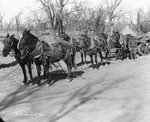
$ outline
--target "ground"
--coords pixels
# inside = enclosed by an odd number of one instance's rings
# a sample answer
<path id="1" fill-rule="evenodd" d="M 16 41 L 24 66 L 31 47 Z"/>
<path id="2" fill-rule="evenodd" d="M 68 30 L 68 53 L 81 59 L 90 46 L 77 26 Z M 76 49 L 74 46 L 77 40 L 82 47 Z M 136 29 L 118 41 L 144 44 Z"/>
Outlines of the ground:
<path id="1" fill-rule="evenodd" d="M 78 76 L 70 82 L 64 78 L 67 76 L 56 71 L 52 74 L 52 78 L 54 83 L 51 87 L 47 87 L 44 79 L 41 86 L 36 86 L 22 85 L 23 76 L 19 65 L 13 65 L 14 58 L 9 56 L 4 58 L 1 55 L 0 60 L 0 116 L 7 122 L 150 122 L 150 82 L 149 80 L 150 76 L 150 55 L 139 57 L 136 61 L 132 61 L 128 59 L 121 61 L 111 61 L 110 65 L 106 66 L 100 66 L 99 70 L 94 70 L 89 67 L 90 64 L 81 66 L 74 70 L 74 73 Z M 34 76 L 36 76 L 35 68 L 36 67 L 32 66 L 34 72 Z"/>

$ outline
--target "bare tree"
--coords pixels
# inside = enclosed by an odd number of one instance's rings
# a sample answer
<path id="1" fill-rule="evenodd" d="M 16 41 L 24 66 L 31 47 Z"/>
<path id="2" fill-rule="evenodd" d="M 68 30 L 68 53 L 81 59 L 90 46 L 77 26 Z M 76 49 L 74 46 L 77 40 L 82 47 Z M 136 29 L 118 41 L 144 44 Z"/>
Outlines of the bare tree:
<path id="1" fill-rule="evenodd" d="M 85 12 L 85 8 L 83 8 L 83 2 L 81 1 L 78 2 L 74 0 L 70 9 L 71 10 L 65 9 L 64 12 L 64 16 L 63 20 L 64 18 L 64 23 L 63 23 L 66 29 L 69 29 L 68 33 L 69 31 L 70 35 L 72 31 L 74 32 L 78 30 L 82 30 L 81 29 L 79 29 L 83 27 L 85 23 L 84 22 L 82 23 L 83 18 L 87 18 L 82 16 L 87 12 Z"/>
<path id="2" fill-rule="evenodd" d="M 114 24 L 119 21 L 119 20 L 124 13 L 123 14 L 123 9 L 121 8 L 121 4 L 123 0 L 105 0 L 103 1 L 104 3 L 104 8 L 103 8 L 107 15 L 107 18 L 108 22 L 107 27 L 105 31 L 107 34 L 108 32 L 108 38 L 107 41 L 109 45 L 110 36 L 112 35 L 113 29 Z"/>
<path id="3" fill-rule="evenodd" d="M 20 19 L 21 15 L 23 14 L 21 10 L 14 18 L 16 23 L 17 36 L 19 37 L 19 31 Z"/>
<path id="4" fill-rule="evenodd" d="M 12 18 L 10 18 L 8 22 L 5 23 L 5 28 L 7 32 L 12 31 L 10 30 L 14 29 L 15 21 L 14 22 L 14 17 Z"/>
<path id="5" fill-rule="evenodd" d="M 149 17 L 149 13 L 147 12 L 146 14 L 143 10 L 143 8 L 142 10 L 141 8 L 137 10 L 136 17 L 136 30 L 139 32 L 144 32 L 145 33 L 150 30 L 149 28 L 150 22 Z"/>
<path id="6" fill-rule="evenodd" d="M 52 30 L 53 30 L 54 33 L 58 32 L 58 36 L 61 32 L 62 34 L 65 30 L 65 26 L 66 22 L 65 21 L 66 15 L 71 14 L 77 10 L 73 9 L 75 10 L 71 9 L 70 11 L 66 10 L 69 9 L 65 6 L 77 3 L 74 1 L 76 0 L 73 0 L 71 3 L 70 0 L 57 0 L 54 2 L 51 0 L 38 0 L 38 2 L 40 2 L 42 6 L 42 11 L 43 9 L 46 14 Z"/>
<path id="7" fill-rule="evenodd" d="M 45 31 L 46 19 L 45 14 L 42 14 L 44 13 L 39 10 L 36 10 L 32 11 L 33 16 L 32 14 L 33 19 L 32 17 L 33 23 L 35 25 L 35 29 L 34 27 L 36 33 L 40 32 L 38 31 L 44 29 Z"/>
<path id="8" fill-rule="evenodd" d="M 96 35 L 100 35 L 99 34 L 104 32 L 106 27 L 105 20 L 106 20 L 106 16 L 105 12 L 101 9 L 97 9 L 99 10 L 95 13 L 97 13 L 95 20 L 94 24 L 95 22 L 94 27 L 94 32 Z"/>
<path id="9" fill-rule="evenodd" d="M 61 32 L 62 34 L 64 31 L 64 26 L 63 22 L 64 18 L 64 9 L 66 5 L 71 4 L 69 1 L 71 0 L 56 0 L 57 6 L 59 8 L 57 14 L 57 20 L 58 26 L 57 24 L 58 32 L 59 36 Z"/>
<path id="10" fill-rule="evenodd" d="M 47 15 L 48 21 L 52 30 L 53 30 L 53 33 L 55 33 L 56 29 L 55 24 L 56 24 L 55 20 L 56 22 L 56 10 L 55 3 L 51 0 L 38 0 L 38 2 L 43 6 L 41 8 L 45 13 Z"/>
<path id="11" fill-rule="evenodd" d="M 5 14 L 6 13 L 2 14 L 4 13 L 0 13 L 0 25 L 3 29 L 3 22 Z"/>
<path id="12" fill-rule="evenodd" d="M 34 25 L 34 21 L 35 23 L 34 18 L 30 17 L 26 17 L 26 21 L 24 22 L 24 26 L 27 28 L 29 28 L 33 30 L 34 28 L 33 29 Z"/>

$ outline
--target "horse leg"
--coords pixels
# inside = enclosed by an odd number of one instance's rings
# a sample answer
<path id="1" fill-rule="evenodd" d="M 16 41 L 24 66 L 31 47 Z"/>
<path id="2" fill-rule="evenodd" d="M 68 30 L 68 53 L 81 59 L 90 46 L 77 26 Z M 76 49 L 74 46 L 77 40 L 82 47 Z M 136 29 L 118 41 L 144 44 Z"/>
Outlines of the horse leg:
<path id="1" fill-rule="evenodd" d="M 30 75 L 30 81 L 34 80 L 33 79 L 31 66 L 31 62 L 30 59 L 27 63 L 29 75 Z"/>
<path id="2" fill-rule="evenodd" d="M 43 76 L 46 77 L 47 76 L 46 73 L 47 75 L 45 68 L 43 67 L 44 68 L 44 72 Z"/>
<path id="3" fill-rule="evenodd" d="M 51 85 L 51 78 L 49 74 L 49 64 L 45 64 L 47 65 L 43 65 L 45 72 L 45 74 L 47 78 L 48 84 Z"/>
<path id="4" fill-rule="evenodd" d="M 71 65 L 72 65 L 69 59 L 68 58 L 64 60 L 64 61 L 66 65 L 68 70 L 67 79 L 70 79 L 72 67 Z"/>
<path id="5" fill-rule="evenodd" d="M 26 85 L 27 79 L 25 67 L 25 64 L 20 64 L 24 77 L 23 83 L 25 83 Z"/>
<path id="6" fill-rule="evenodd" d="M 86 57 L 86 51 L 84 51 L 84 52 L 85 64 L 87 64 Z"/>
<path id="7" fill-rule="evenodd" d="M 93 54 L 90 54 L 91 61 L 92 65 L 93 70 L 94 69 L 94 65 L 93 58 Z"/>
<path id="8" fill-rule="evenodd" d="M 108 55 L 108 49 L 105 53 L 106 59 L 106 64 L 108 64 L 108 58 L 109 60 Z"/>
<path id="9" fill-rule="evenodd" d="M 38 85 L 40 85 L 41 79 L 41 64 L 37 64 L 36 62 L 36 66 L 38 77 Z"/>
<path id="10" fill-rule="evenodd" d="M 83 52 L 80 52 L 81 56 L 81 64 L 83 64 L 84 63 L 83 58 Z"/>
<path id="11" fill-rule="evenodd" d="M 95 58 L 96 68 L 98 68 L 97 65 L 97 53 L 95 53 L 95 56 L 94 54 Z"/>
<path id="12" fill-rule="evenodd" d="M 72 52 L 71 56 L 72 68 L 73 66 L 76 70 L 77 66 L 75 62 L 75 55 L 76 57 L 75 49 L 73 49 L 73 54 Z"/>
<path id="13" fill-rule="evenodd" d="M 103 57 L 101 51 L 99 51 L 99 53 L 101 60 L 101 64 L 103 61 Z"/>

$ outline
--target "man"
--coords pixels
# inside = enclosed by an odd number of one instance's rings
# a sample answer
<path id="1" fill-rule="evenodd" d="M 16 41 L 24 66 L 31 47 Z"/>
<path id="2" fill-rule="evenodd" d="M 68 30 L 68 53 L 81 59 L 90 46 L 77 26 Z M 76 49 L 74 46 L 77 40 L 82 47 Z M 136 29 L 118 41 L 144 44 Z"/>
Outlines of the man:
<path id="1" fill-rule="evenodd" d="M 128 44 L 129 43 L 128 47 L 129 45 L 130 55 L 131 59 L 135 60 L 136 59 L 137 59 L 136 53 L 137 47 L 137 42 L 135 38 L 133 37 L 132 36 L 129 40 Z"/>

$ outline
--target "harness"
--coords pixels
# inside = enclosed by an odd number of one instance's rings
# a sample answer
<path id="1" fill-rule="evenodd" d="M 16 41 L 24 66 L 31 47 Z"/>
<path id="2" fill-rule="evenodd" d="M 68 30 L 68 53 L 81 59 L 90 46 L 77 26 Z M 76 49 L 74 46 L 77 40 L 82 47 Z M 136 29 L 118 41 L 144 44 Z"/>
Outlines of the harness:
<path id="1" fill-rule="evenodd" d="M 70 54 L 71 50 L 70 52 L 69 48 L 65 54 L 60 51 L 60 50 L 55 47 L 56 46 L 60 43 L 62 42 L 58 42 L 50 45 L 47 43 L 43 41 L 38 41 L 38 42 L 35 48 L 31 53 L 30 55 L 35 59 L 40 58 L 38 59 L 43 60 L 44 63 L 46 63 L 46 59 L 49 58 L 53 58 L 57 60 L 61 60 L 62 58 L 57 56 L 56 54 L 55 56 L 55 52 L 57 52 L 57 54 L 64 55 L 63 61 L 64 60 L 68 58 L 68 57 L 71 53 Z"/>

